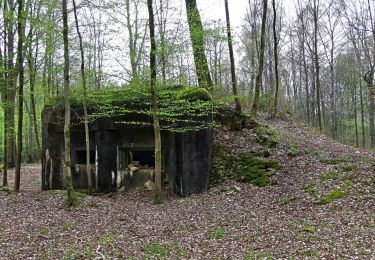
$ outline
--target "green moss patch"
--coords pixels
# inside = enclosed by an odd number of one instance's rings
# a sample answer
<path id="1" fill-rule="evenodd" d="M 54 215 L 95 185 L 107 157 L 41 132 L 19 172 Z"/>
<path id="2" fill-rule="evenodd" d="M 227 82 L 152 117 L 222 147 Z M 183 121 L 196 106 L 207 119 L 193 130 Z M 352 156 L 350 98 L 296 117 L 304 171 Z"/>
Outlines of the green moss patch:
<path id="1" fill-rule="evenodd" d="M 247 153 L 243 153 L 231 158 L 233 161 L 232 166 L 232 170 L 234 173 L 236 181 L 251 183 L 257 186 L 264 186 L 268 185 L 270 181 L 269 178 L 269 174 L 275 170 L 279 170 L 281 168 L 279 162 L 272 160 L 268 160 L 255 157 L 251 154 Z"/>
<path id="2" fill-rule="evenodd" d="M 331 191 L 322 197 L 318 202 L 319 205 L 326 205 L 330 203 L 335 200 L 340 199 L 347 197 L 353 185 L 353 184 L 350 180 L 346 180 L 342 188 L 336 188 Z"/>
<path id="3" fill-rule="evenodd" d="M 230 154 L 224 146 L 216 145 L 214 148 L 214 154 L 211 177 L 210 183 L 212 187 L 224 180 L 231 179 L 241 182 L 250 183 L 257 186 L 267 186 L 270 182 L 270 175 L 281 168 L 280 164 L 277 161 L 259 158 L 250 153 Z"/>
<path id="4" fill-rule="evenodd" d="M 347 162 L 347 159 L 343 158 L 330 159 L 324 158 L 320 158 L 320 162 L 321 162 L 328 165 L 336 165 Z"/>
<path id="5" fill-rule="evenodd" d="M 311 196 L 315 197 L 317 194 L 317 190 L 314 184 L 310 183 L 311 184 L 308 184 L 303 187 L 303 191 L 304 191 Z"/>
<path id="6" fill-rule="evenodd" d="M 212 98 L 210 94 L 205 88 L 200 88 L 186 87 L 182 89 L 181 89 L 177 95 L 177 98 L 181 100 L 186 100 L 195 101 L 199 100 L 210 101 L 212 100 Z"/>
<path id="7" fill-rule="evenodd" d="M 321 205 L 326 205 L 332 202 L 332 201 L 346 197 L 348 193 L 347 190 L 344 190 L 339 188 L 335 188 L 324 196 L 324 197 L 319 200 L 318 204 Z"/>
<path id="8" fill-rule="evenodd" d="M 161 246 L 155 243 L 150 243 L 145 245 L 145 249 L 149 254 L 160 257 L 164 259 L 166 259 L 170 254 L 170 249 L 167 247 Z"/>
<path id="9" fill-rule="evenodd" d="M 271 148 L 276 147 L 277 144 L 281 141 L 281 137 L 277 129 L 269 126 L 259 126 L 255 128 L 256 140 L 258 143 Z"/>
<path id="10" fill-rule="evenodd" d="M 291 142 L 293 143 L 289 144 L 288 151 L 288 156 L 292 157 L 296 157 L 301 156 L 307 153 L 305 150 L 300 148 L 296 142 Z"/>
<path id="11" fill-rule="evenodd" d="M 337 180 L 339 179 L 339 175 L 337 171 L 332 170 L 328 171 L 325 175 L 320 176 L 320 179 L 324 181 L 329 180 Z"/>

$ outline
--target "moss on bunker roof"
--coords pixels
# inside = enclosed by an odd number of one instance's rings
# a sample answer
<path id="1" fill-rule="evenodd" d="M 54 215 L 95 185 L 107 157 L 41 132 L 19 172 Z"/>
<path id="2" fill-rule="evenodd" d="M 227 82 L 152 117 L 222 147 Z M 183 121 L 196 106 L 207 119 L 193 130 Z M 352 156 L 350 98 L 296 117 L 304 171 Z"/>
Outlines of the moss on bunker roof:
<path id="1" fill-rule="evenodd" d="M 127 86 L 125 87 L 106 87 L 99 89 L 90 89 L 87 93 L 87 106 L 90 108 L 108 106 L 114 105 L 148 107 L 152 104 L 150 103 L 151 95 L 149 86 Z M 192 102 L 199 101 L 212 101 L 212 98 L 210 94 L 206 89 L 198 87 L 182 86 L 174 86 L 170 87 L 162 86 L 157 89 L 158 104 L 171 104 L 171 102 L 186 101 Z M 72 88 L 70 92 L 70 102 L 72 107 L 77 107 L 82 106 L 84 97 L 82 88 Z M 50 98 L 46 103 L 46 106 L 63 107 L 64 104 L 62 95 Z"/>

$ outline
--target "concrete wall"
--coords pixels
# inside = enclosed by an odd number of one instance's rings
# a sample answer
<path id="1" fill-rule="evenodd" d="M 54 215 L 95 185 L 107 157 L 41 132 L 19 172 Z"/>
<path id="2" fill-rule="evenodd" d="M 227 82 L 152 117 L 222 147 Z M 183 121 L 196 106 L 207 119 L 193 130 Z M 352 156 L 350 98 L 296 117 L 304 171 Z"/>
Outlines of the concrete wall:
<path id="1" fill-rule="evenodd" d="M 163 167 L 165 179 L 168 183 L 170 190 L 181 196 L 185 196 L 207 190 L 211 165 L 212 143 L 212 129 L 200 130 L 202 131 L 181 133 L 162 132 Z M 96 156 L 96 162 L 93 166 L 93 184 L 98 192 L 113 192 L 119 188 L 119 182 L 129 184 L 129 176 L 125 176 L 123 171 L 118 171 L 118 149 L 141 148 L 154 148 L 153 127 L 141 127 L 117 125 L 112 118 L 97 119 L 94 124 L 90 125 L 90 149 L 95 150 Z M 42 171 L 43 189 L 60 189 L 64 187 L 64 180 L 62 172 L 62 162 L 64 149 L 63 130 L 62 125 L 63 119 L 61 111 L 46 107 L 43 112 L 42 144 L 43 148 L 43 167 Z M 85 137 L 83 125 L 75 123 L 71 135 L 71 151 L 73 184 L 75 188 L 87 188 L 87 176 L 84 165 L 77 165 L 76 150 L 85 150 Z M 130 188 L 130 184 L 125 187 Z"/>

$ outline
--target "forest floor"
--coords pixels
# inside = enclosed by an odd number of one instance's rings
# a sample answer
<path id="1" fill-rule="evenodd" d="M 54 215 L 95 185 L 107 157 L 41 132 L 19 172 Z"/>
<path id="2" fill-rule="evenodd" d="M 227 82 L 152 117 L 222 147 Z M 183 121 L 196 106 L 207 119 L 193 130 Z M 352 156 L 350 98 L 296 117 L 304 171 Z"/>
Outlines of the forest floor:
<path id="1" fill-rule="evenodd" d="M 282 139 L 277 147 L 271 150 L 271 158 L 279 161 L 283 168 L 273 177 L 273 185 L 262 187 L 228 181 L 205 193 L 183 198 L 168 196 L 161 205 L 152 205 L 151 193 L 141 190 L 98 196 L 80 196 L 80 207 L 69 210 L 62 208 L 65 195 L 63 191 L 40 191 L 40 167 L 31 165 L 23 168 L 21 192 L 16 194 L 11 192 L 0 191 L 0 257 L 4 259 L 93 259 L 115 258 L 154 259 L 240 259 L 287 258 L 293 256 L 299 258 L 351 258 L 370 259 L 375 257 L 375 158 L 374 153 L 344 145 L 303 126 L 292 120 L 262 120 L 278 129 Z M 251 129 L 238 132 L 228 132 L 216 130 L 216 141 L 223 144 L 234 153 L 252 150 L 257 146 Z M 10 179 L 14 177 L 11 170 Z"/>

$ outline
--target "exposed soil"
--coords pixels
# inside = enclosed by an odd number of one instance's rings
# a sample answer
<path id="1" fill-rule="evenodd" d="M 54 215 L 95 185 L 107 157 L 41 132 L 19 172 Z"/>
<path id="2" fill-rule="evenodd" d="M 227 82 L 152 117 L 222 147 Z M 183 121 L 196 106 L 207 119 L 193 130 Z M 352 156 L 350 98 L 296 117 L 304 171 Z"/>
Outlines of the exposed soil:
<path id="1" fill-rule="evenodd" d="M 375 258 L 375 158 L 373 153 L 337 143 L 333 140 L 298 124 L 291 119 L 268 121 L 264 122 L 277 128 L 281 135 L 281 142 L 275 149 L 271 149 L 271 158 L 279 161 L 283 167 L 273 178 L 274 185 L 261 188 L 242 183 L 226 182 L 205 193 L 185 198 L 168 196 L 161 205 L 152 205 L 152 194 L 142 190 L 99 196 L 80 196 L 81 205 L 77 208 L 69 210 L 61 208 L 65 197 L 63 191 L 40 191 L 40 166 L 23 167 L 20 193 L 0 191 L 0 256 L 4 259 L 86 259 L 123 258 L 212 259 L 217 257 L 221 259 L 263 258 L 269 256 L 276 258 L 287 258 L 293 256 L 299 258 L 357 258 L 366 259 Z M 252 130 L 229 132 L 217 129 L 216 140 L 234 152 L 240 152 L 258 149 Z M 326 196 L 333 191 L 338 197 Z M 10 171 L 10 177 L 11 186 L 14 172 Z M 324 203 L 323 197 L 333 199 Z"/>

